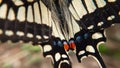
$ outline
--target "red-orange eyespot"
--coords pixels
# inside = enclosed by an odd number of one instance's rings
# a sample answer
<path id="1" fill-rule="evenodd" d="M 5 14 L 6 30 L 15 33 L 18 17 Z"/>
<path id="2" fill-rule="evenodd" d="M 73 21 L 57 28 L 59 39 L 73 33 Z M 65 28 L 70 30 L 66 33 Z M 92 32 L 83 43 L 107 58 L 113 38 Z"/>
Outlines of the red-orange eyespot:
<path id="1" fill-rule="evenodd" d="M 64 48 L 67 52 L 69 50 L 69 46 L 66 42 L 66 44 L 64 44 Z"/>
<path id="2" fill-rule="evenodd" d="M 70 47 L 71 49 L 75 49 L 76 46 L 74 42 L 70 42 Z"/>

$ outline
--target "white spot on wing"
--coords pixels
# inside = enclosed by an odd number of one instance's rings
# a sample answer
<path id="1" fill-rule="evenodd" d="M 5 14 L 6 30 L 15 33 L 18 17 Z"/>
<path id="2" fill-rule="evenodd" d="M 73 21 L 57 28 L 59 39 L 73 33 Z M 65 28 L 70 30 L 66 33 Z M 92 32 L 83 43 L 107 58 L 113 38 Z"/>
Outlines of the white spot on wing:
<path id="1" fill-rule="evenodd" d="M 95 49 L 91 46 L 93 45 L 87 45 L 86 50 L 87 51 L 93 53 L 95 53 Z"/>
<path id="2" fill-rule="evenodd" d="M 103 0 L 95 0 L 97 4 L 98 7 L 101 8 L 105 6 L 106 4 L 107 3 Z"/>
<path id="3" fill-rule="evenodd" d="M 43 48 L 44 52 L 48 52 L 52 50 L 52 49 L 51 45 L 45 45 Z"/>
<path id="4" fill-rule="evenodd" d="M 24 41 L 20 40 L 19 39 L 19 43 L 24 43 Z"/>
<path id="5" fill-rule="evenodd" d="M 14 32 L 10 30 L 6 30 L 5 33 L 5 35 L 10 36 L 14 35 Z"/>
<path id="6" fill-rule="evenodd" d="M 87 12 L 82 3 L 81 0 L 73 0 L 72 3 L 76 11 L 80 18 L 84 17 L 82 16 L 88 13 Z"/>
<path id="7" fill-rule="evenodd" d="M 17 18 L 18 20 L 22 22 L 25 21 L 25 13 L 26 15 L 25 11 L 25 7 L 23 6 L 21 6 L 18 11 Z"/>
<path id="8" fill-rule="evenodd" d="M 116 17 L 113 15 L 110 16 L 106 19 L 109 20 L 109 21 L 114 19 Z"/>
<path id="9" fill-rule="evenodd" d="M 63 54 L 62 53 L 62 58 L 67 58 L 67 55 Z"/>
<path id="10" fill-rule="evenodd" d="M 110 25 L 113 26 L 115 26 L 115 24 Z"/>
<path id="11" fill-rule="evenodd" d="M 20 31 L 17 31 L 16 34 L 17 35 L 21 37 L 22 36 L 24 36 L 24 32 Z"/>
<path id="12" fill-rule="evenodd" d="M 86 5 L 87 7 L 87 11 L 88 9 L 89 13 L 91 13 L 95 11 L 96 7 L 93 1 L 94 0 L 89 0 L 89 3 L 88 0 L 85 0 Z"/>
<path id="13" fill-rule="evenodd" d="M 49 37 L 45 35 L 43 37 L 46 39 L 50 38 Z"/>
<path id="14" fill-rule="evenodd" d="M 18 6 L 25 4 L 20 0 L 12 0 L 15 5 Z"/>
<path id="15" fill-rule="evenodd" d="M 86 52 L 84 50 L 80 50 L 82 51 L 79 51 L 78 55 L 82 55 Z"/>
<path id="16" fill-rule="evenodd" d="M 98 22 L 97 26 L 102 26 L 103 24 L 103 22 Z"/>
<path id="17" fill-rule="evenodd" d="M 116 0 L 108 0 L 108 2 L 116 2 Z"/>
<path id="18" fill-rule="evenodd" d="M 35 0 L 26 0 L 29 2 L 33 2 Z"/>
<path id="19" fill-rule="evenodd" d="M 96 32 L 97 33 L 92 34 L 92 39 L 98 39 L 103 37 L 104 36 L 100 33 Z"/>
<path id="20" fill-rule="evenodd" d="M 29 22 L 33 22 L 33 15 L 32 6 L 28 6 L 27 17 L 27 21 Z"/>
<path id="21" fill-rule="evenodd" d="M 55 56 L 55 60 L 58 61 L 59 61 L 61 57 L 60 53 L 56 53 Z"/>
<path id="22" fill-rule="evenodd" d="M 8 14 L 8 19 L 11 20 L 15 20 L 15 14 L 13 9 L 11 8 L 10 7 Z"/>
<path id="23" fill-rule="evenodd" d="M 36 35 L 37 40 L 38 39 L 41 39 L 41 36 L 40 35 Z"/>
<path id="24" fill-rule="evenodd" d="M 35 21 L 37 24 L 41 24 L 41 20 L 40 15 L 39 6 L 37 2 L 35 2 L 34 5 L 34 13 Z"/>
<path id="25" fill-rule="evenodd" d="M 91 25 L 87 28 L 89 29 L 93 29 L 93 27 L 95 26 Z"/>
<path id="26" fill-rule="evenodd" d="M 27 33 L 26 37 L 27 36 L 29 38 L 33 38 L 33 34 L 31 33 Z"/>
<path id="27" fill-rule="evenodd" d="M 7 4 L 2 4 L 4 5 L 0 6 L 0 18 L 5 19 L 6 17 L 7 11 L 8 7 L 7 9 Z"/>

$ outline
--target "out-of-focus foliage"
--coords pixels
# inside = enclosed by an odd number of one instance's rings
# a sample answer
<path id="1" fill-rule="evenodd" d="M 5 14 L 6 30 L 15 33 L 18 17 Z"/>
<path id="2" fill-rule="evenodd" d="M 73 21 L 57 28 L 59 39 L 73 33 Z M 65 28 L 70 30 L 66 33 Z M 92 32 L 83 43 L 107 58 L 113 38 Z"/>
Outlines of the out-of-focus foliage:
<path id="1" fill-rule="evenodd" d="M 111 50 L 108 48 L 107 48 L 105 44 L 101 44 L 99 47 L 99 51 L 103 54 L 104 54 L 117 59 L 120 59 L 120 48 L 119 48 L 115 50 Z"/>
<path id="2" fill-rule="evenodd" d="M 22 45 L 21 49 L 26 50 L 32 52 L 39 52 L 40 51 L 40 47 L 36 45 L 37 46 L 34 46 L 30 44 L 23 44 L 23 47 Z"/>
<path id="3" fill-rule="evenodd" d="M 99 44 L 99 51 L 102 53 L 108 53 L 109 52 L 107 46 L 106 48 L 105 44 L 101 44 L 100 46 Z"/>

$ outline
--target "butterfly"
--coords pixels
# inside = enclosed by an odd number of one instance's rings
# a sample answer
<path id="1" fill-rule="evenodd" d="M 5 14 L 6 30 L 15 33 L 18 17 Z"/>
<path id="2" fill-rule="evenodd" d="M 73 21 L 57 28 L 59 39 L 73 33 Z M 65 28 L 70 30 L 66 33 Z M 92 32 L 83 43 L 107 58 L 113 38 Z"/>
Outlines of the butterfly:
<path id="1" fill-rule="evenodd" d="M 1 42 L 5 42 L 9 40 L 13 42 L 18 42 L 31 43 L 34 45 L 39 45 L 43 50 L 43 56 L 51 58 L 54 68 L 72 68 L 72 66 L 69 55 L 69 50 L 72 50 L 76 55 L 79 62 L 81 62 L 83 58 L 91 56 L 96 59 L 101 68 L 106 68 L 106 67 L 99 53 L 98 49 L 98 45 L 106 41 L 105 29 L 109 27 L 114 26 L 115 23 L 119 23 L 120 21 L 120 1 L 118 0 L 68 0 L 7 0 L 9 1 L 4 0 L 0 0 L 0 40 Z"/>

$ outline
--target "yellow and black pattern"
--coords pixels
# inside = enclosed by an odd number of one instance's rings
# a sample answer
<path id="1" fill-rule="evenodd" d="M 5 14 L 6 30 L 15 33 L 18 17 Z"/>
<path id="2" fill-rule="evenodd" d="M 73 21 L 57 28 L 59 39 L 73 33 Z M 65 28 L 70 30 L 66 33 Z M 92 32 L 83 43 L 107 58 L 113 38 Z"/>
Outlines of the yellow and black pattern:
<path id="1" fill-rule="evenodd" d="M 32 44 L 36 44 L 41 46 L 43 50 L 43 54 L 45 57 L 49 57 L 53 60 L 54 68 L 71 68 L 72 66 L 69 58 L 68 53 L 69 50 L 73 50 L 75 52 L 78 59 L 81 63 L 82 58 L 90 56 L 94 57 L 98 62 L 101 68 L 106 68 L 106 67 L 101 57 L 97 48 L 100 43 L 106 41 L 104 28 L 105 29 L 111 26 L 114 26 L 115 23 L 120 23 L 120 1 L 118 0 L 0 0 L 0 41 L 3 42 L 9 41 L 9 40 L 13 42 L 21 42 L 21 41 L 26 43 L 28 42 L 32 42 Z"/>

